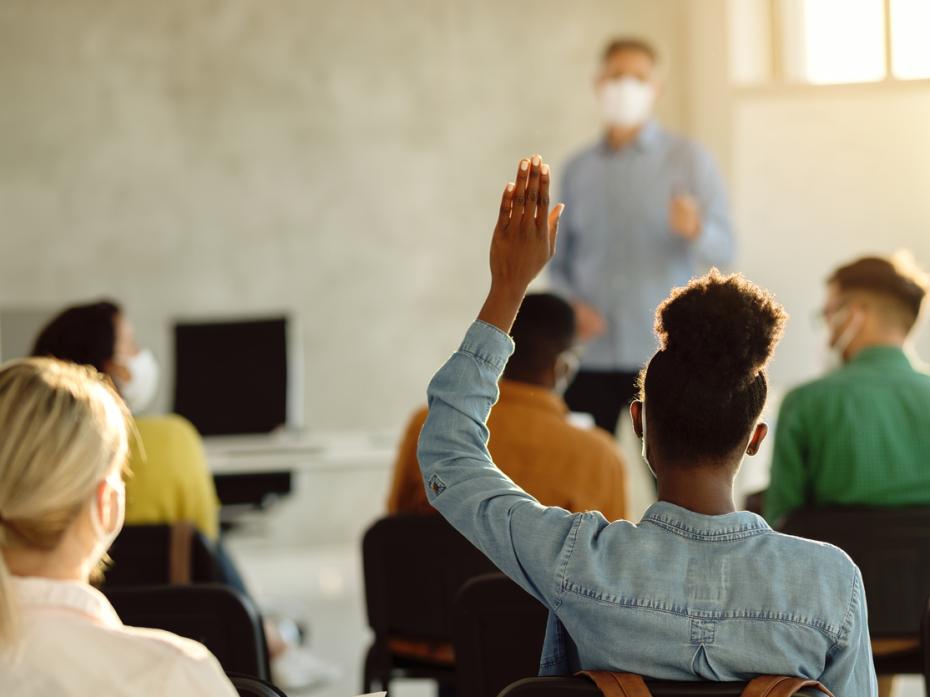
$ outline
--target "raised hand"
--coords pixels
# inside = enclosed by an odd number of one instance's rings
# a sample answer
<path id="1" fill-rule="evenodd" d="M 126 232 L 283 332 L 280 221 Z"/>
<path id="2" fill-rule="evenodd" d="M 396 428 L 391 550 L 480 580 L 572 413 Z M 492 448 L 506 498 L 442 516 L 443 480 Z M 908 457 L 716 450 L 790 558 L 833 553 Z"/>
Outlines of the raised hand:
<path id="1" fill-rule="evenodd" d="M 498 219 L 493 233 L 490 254 L 491 290 L 478 318 L 509 332 L 529 284 L 552 257 L 556 248 L 558 222 L 564 207 L 561 203 L 549 211 L 550 168 L 539 155 L 520 161 L 515 182 L 507 185 L 503 193 Z"/>

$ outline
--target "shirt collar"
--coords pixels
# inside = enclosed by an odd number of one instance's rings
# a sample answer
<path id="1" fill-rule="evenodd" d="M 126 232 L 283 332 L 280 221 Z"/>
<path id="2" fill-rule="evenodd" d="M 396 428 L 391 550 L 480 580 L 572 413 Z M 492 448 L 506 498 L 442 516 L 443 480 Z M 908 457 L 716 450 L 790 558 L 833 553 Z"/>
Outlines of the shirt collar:
<path id="1" fill-rule="evenodd" d="M 530 408 L 537 409 L 561 416 L 567 415 L 569 410 L 563 399 L 550 390 L 536 385 L 507 379 L 501 379 L 499 384 L 500 392 L 500 401 L 505 401 L 509 403 L 519 403 Z"/>
<path id="2" fill-rule="evenodd" d="M 861 349 L 846 365 L 864 365 L 892 367 L 892 366 L 912 368 L 910 360 L 902 348 L 895 346 L 872 346 Z"/>
<path id="3" fill-rule="evenodd" d="M 24 607 L 58 608 L 75 612 L 83 615 L 100 625 L 114 627 L 122 626 L 122 623 L 112 606 L 102 593 L 86 583 L 75 581 L 64 581 L 33 577 L 12 577 L 12 584 L 19 604 Z"/>
<path id="4" fill-rule="evenodd" d="M 722 515 L 703 515 L 664 501 L 659 501 L 648 508 L 641 521 L 654 523 L 673 533 L 686 537 L 709 540 L 724 539 L 732 540 L 772 530 L 762 517 L 747 511 L 739 511 Z"/>
<path id="5" fill-rule="evenodd" d="M 617 150 L 611 148 L 606 135 L 602 138 L 601 145 L 604 152 L 611 154 L 623 152 L 630 146 L 638 150 L 646 150 L 658 141 L 661 136 L 662 128 L 654 118 L 650 118 L 643 125 L 629 146 L 626 146 Z"/>

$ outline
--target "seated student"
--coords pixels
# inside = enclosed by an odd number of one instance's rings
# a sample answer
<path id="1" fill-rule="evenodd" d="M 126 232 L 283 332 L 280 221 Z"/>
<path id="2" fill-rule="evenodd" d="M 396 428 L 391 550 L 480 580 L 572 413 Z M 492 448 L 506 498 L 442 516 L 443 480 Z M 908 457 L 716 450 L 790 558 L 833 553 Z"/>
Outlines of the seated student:
<path id="1" fill-rule="evenodd" d="M 585 429 L 572 425 L 568 420 L 568 409 L 559 393 L 571 377 L 571 362 L 568 354 L 574 342 L 575 322 L 573 308 L 558 296 L 547 294 L 531 294 L 524 299 L 512 330 L 516 348 L 499 383 L 500 397 L 489 418 L 491 437 L 488 446 L 494 459 L 506 474 L 545 505 L 559 506 L 571 511 L 599 510 L 610 520 L 622 518 L 625 510 L 624 465 L 615 442 L 607 432 L 599 428 Z M 424 407 L 414 415 L 408 427 L 395 462 L 393 482 L 388 502 L 389 513 L 434 514 L 427 499 L 416 457 L 417 440 L 428 413 Z"/>
<path id="2" fill-rule="evenodd" d="M 486 418 L 498 395 L 497 381 L 514 346 L 508 333 L 528 285 L 553 255 L 560 205 L 549 214 L 549 169 L 538 156 L 520 163 L 515 184 L 506 187 L 491 246 L 491 289 L 475 323 L 468 329 L 461 347 L 435 375 L 429 386 L 429 414 L 419 440 L 418 457 L 431 503 L 502 570 L 551 610 L 541 663 L 541 674 L 568 674 L 580 669 L 627 671 L 661 679 L 731 681 L 763 674 L 792 675 L 819 680 L 840 697 L 875 695 L 876 687 L 860 572 L 846 555 L 836 548 L 776 533 L 758 515 L 733 510 L 733 480 L 745 453 L 755 454 L 767 430 L 757 422 L 768 391 L 765 369 L 786 317 L 770 295 L 738 276 L 722 276 L 716 271 L 674 291 L 657 310 L 656 328 L 661 345 L 642 374 L 640 399 L 630 406 L 636 432 L 643 438 L 644 454 L 658 480 L 659 502 L 648 509 L 640 523 L 610 522 L 597 512 L 576 513 L 542 505 L 499 471 L 488 454 Z"/>
<path id="3" fill-rule="evenodd" d="M 777 424 L 770 485 L 765 495 L 764 515 L 774 525 L 792 510 L 805 506 L 868 504 L 872 506 L 930 505 L 930 470 L 927 466 L 930 449 L 930 375 L 914 367 L 903 348 L 919 316 L 928 285 L 926 276 L 904 258 L 866 257 L 840 267 L 829 277 L 823 316 L 830 330 L 829 343 L 840 366 L 828 375 L 791 391 L 782 403 Z"/>
<path id="4" fill-rule="evenodd" d="M 125 627 L 106 598 L 89 584 L 89 578 L 123 525 L 124 498 L 121 471 L 127 458 L 127 412 L 117 395 L 93 370 L 48 359 L 29 359 L 0 366 L 0 582 L 0 694 L 27 697 L 106 695 L 236 695 L 215 658 L 200 644 L 163 631 Z"/>
<path id="5" fill-rule="evenodd" d="M 130 468 L 134 475 L 127 481 L 126 520 L 127 524 L 170 524 L 183 521 L 190 522 L 212 540 L 217 540 L 219 525 L 219 505 L 213 480 L 208 469 L 200 436 L 190 422 L 177 415 L 134 417 L 140 438 L 131 444 Z M 134 415 L 145 409 L 155 395 L 158 378 L 157 364 L 149 351 L 140 349 L 136 342 L 132 326 L 118 305 L 107 301 L 67 308 L 40 331 L 32 355 L 52 357 L 90 366 L 110 377 Z"/>

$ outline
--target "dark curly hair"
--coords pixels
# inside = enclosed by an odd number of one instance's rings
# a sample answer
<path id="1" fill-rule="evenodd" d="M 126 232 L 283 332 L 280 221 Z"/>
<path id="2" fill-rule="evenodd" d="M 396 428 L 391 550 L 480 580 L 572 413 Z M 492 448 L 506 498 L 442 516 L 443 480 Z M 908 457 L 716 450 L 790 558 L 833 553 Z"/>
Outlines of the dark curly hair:
<path id="1" fill-rule="evenodd" d="M 32 356 L 54 358 L 79 364 L 93 366 L 99 373 L 106 373 L 106 365 L 114 356 L 116 337 L 115 318 L 123 312 L 118 304 L 108 300 L 102 300 L 94 303 L 71 307 L 63 311 L 51 320 L 41 331 L 33 347 Z"/>
<path id="2" fill-rule="evenodd" d="M 738 275 L 723 275 L 714 268 L 709 274 L 692 280 L 687 286 L 675 289 L 656 311 L 655 329 L 660 347 L 640 376 L 640 398 L 644 401 L 651 443 L 666 461 L 677 464 L 726 458 L 740 444 L 759 417 L 767 396 L 766 366 L 782 333 L 788 315 L 771 294 Z"/>

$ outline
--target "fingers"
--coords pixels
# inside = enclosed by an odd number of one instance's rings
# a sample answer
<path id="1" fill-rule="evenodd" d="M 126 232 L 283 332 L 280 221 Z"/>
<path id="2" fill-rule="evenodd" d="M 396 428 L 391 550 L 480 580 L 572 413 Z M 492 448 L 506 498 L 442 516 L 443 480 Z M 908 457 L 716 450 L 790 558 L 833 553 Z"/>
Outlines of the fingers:
<path id="1" fill-rule="evenodd" d="M 512 210 L 515 185 L 511 182 L 506 185 L 502 197 L 498 222 L 498 228 L 505 229 L 510 222 Z"/>
<path id="2" fill-rule="evenodd" d="M 548 215 L 548 227 L 549 241 L 550 257 L 555 254 L 557 243 L 557 236 L 559 223 L 561 216 L 565 209 L 565 205 L 559 202 Z"/>
<path id="3" fill-rule="evenodd" d="M 539 169 L 539 185 L 536 218 L 537 226 L 542 230 L 549 216 L 549 198 L 550 176 L 550 169 L 548 164 L 542 163 Z"/>
<path id="4" fill-rule="evenodd" d="M 535 219 L 537 212 L 537 208 L 540 186 L 540 173 L 542 162 L 540 155 L 534 155 L 530 163 L 528 183 L 526 194 L 525 215 L 530 219 Z"/>
<path id="5" fill-rule="evenodd" d="M 523 218 L 526 202 L 526 193 L 529 174 L 529 160 L 525 159 L 519 162 L 515 183 L 515 189 L 513 193 L 513 204 L 511 216 L 518 221 Z"/>

